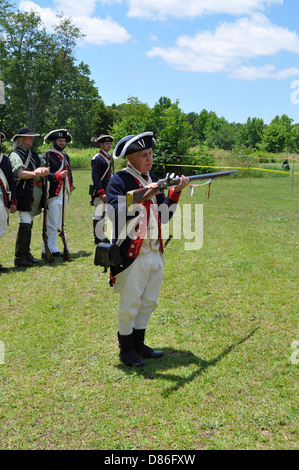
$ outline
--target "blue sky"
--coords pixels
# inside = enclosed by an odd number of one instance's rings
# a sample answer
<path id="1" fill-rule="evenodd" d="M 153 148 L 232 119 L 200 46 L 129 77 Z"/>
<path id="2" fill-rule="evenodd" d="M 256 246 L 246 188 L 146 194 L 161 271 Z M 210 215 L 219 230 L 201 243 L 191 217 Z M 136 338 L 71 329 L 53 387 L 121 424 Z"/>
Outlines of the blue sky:
<path id="1" fill-rule="evenodd" d="M 15 5 L 23 12 L 34 8 L 39 12 L 49 32 L 56 20 L 55 14 L 62 11 L 73 19 L 86 36 L 76 49 L 76 57 L 89 65 L 93 79 L 103 100 L 106 105 L 125 103 L 131 95 L 152 107 L 163 95 L 174 101 L 178 100 L 180 108 L 186 113 L 193 112 L 200 113 L 202 109 L 215 112 L 230 122 L 246 122 L 248 117 L 259 117 L 267 124 L 277 115 L 287 114 L 294 122 L 299 122 L 299 0 L 77 0 L 22 0 Z"/>

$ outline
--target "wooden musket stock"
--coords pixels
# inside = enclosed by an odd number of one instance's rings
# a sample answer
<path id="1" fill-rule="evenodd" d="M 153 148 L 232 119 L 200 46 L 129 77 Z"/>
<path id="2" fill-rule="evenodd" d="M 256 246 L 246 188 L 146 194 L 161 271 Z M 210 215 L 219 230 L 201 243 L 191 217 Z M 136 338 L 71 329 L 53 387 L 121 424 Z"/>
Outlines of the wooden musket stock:
<path id="1" fill-rule="evenodd" d="M 152 189 L 147 188 L 147 187 L 127 192 L 126 196 L 127 208 L 135 204 L 140 204 L 146 200 L 151 199 L 152 195 L 156 193 L 157 189 L 161 191 L 172 186 L 178 185 L 181 179 L 178 177 L 173 178 L 168 176 L 164 179 L 158 180 L 158 188 Z M 213 181 L 221 177 L 228 176 L 232 174 L 237 173 L 237 170 L 232 170 L 228 171 L 204 174 L 198 175 L 194 175 L 188 176 L 190 182 L 200 180 L 209 180 Z"/>

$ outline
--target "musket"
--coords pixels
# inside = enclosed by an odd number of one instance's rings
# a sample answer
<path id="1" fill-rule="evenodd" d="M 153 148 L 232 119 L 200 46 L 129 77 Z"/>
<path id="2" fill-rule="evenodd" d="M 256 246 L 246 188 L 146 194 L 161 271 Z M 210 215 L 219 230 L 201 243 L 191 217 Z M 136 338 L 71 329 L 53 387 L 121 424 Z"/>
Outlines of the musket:
<path id="1" fill-rule="evenodd" d="M 148 188 L 146 187 L 126 192 L 126 196 L 127 208 L 134 204 L 140 204 L 146 200 L 151 199 L 152 195 L 156 193 L 157 189 L 161 192 L 166 189 L 172 186 L 178 185 L 180 182 L 180 178 L 171 176 L 167 173 L 166 178 L 158 180 L 158 188 Z M 232 174 L 237 173 L 237 169 L 228 171 L 195 175 L 188 176 L 190 182 L 200 180 L 209 180 L 213 181 L 221 177 L 228 176 Z"/>
<path id="2" fill-rule="evenodd" d="M 48 174 L 44 179 L 45 190 L 44 193 L 44 205 L 43 222 L 43 226 L 42 235 L 44 243 L 45 249 L 45 257 L 47 262 L 50 263 L 54 262 L 51 252 L 48 245 L 47 224 L 48 201 Z M 47 151 L 46 156 L 46 167 L 49 167 L 49 154 Z"/>
<path id="3" fill-rule="evenodd" d="M 62 224 L 60 232 L 59 230 L 59 235 L 62 239 L 64 247 L 63 256 L 63 260 L 66 261 L 70 261 L 70 258 L 67 243 L 67 236 L 65 228 L 66 224 L 65 225 L 66 201 L 66 182 L 64 177 L 63 182 L 63 196 L 62 215 Z"/>

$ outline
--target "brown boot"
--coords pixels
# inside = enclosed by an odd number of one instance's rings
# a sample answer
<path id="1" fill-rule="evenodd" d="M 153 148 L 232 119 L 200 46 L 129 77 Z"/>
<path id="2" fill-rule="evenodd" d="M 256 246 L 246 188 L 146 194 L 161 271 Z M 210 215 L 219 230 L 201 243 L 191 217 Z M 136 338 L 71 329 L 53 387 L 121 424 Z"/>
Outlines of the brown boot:
<path id="1" fill-rule="evenodd" d="M 34 264 L 27 259 L 29 251 L 31 235 L 32 224 L 20 223 L 16 241 L 15 252 L 15 257 L 14 262 L 15 266 L 21 266 L 30 267 Z"/>
<path id="2" fill-rule="evenodd" d="M 33 222 L 31 222 L 31 224 L 30 235 L 28 237 L 26 249 L 26 256 L 27 260 L 34 264 L 40 263 L 39 262 L 39 260 L 37 259 L 31 254 L 30 249 L 31 239 L 33 224 Z"/>

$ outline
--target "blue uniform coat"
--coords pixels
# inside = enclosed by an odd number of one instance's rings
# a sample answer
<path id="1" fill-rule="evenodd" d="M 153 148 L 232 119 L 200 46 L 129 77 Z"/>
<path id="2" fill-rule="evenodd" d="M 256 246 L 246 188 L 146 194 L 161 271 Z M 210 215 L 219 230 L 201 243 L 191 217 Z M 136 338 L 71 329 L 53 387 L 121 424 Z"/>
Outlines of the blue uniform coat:
<path id="1" fill-rule="evenodd" d="M 100 196 L 101 194 L 105 194 L 111 175 L 111 170 L 112 168 L 107 171 L 108 165 L 103 156 L 103 154 L 106 158 L 111 157 L 101 150 L 92 158 L 91 162 L 92 174 L 92 178 L 94 186 L 94 192 L 95 196 Z M 113 162 L 111 160 L 111 165 Z M 101 178 L 105 175 L 103 179 Z"/>
<path id="2" fill-rule="evenodd" d="M 113 176 L 110 181 L 107 190 L 107 206 L 108 216 L 112 221 L 114 229 L 114 237 L 112 243 L 116 243 L 116 236 L 120 234 L 124 224 L 134 218 L 139 213 L 134 211 L 130 213 L 127 211 L 126 202 L 126 192 L 140 188 L 138 181 L 130 174 L 127 171 L 123 170 Z M 178 201 L 180 193 L 175 193 L 172 188 L 167 196 L 163 193 L 156 196 L 157 205 L 160 210 L 162 205 L 166 205 L 161 212 L 162 216 L 163 214 L 162 221 L 159 217 L 159 227 L 163 223 L 168 223 L 176 209 L 176 204 Z M 120 250 L 123 263 L 122 267 L 111 267 L 111 273 L 112 277 L 127 268 L 134 261 L 135 257 L 129 257 L 130 245 L 133 243 L 129 235 L 120 245 Z M 150 175 L 152 182 L 159 181 L 157 177 L 153 175 Z M 163 251 L 162 238 L 160 241 L 161 251 Z"/>
<path id="3" fill-rule="evenodd" d="M 48 178 L 50 184 L 49 193 L 49 198 L 55 197 L 58 190 L 62 185 L 62 181 L 56 173 L 60 170 L 61 166 L 61 161 L 60 163 L 59 155 L 54 152 L 55 151 L 49 150 L 49 162 L 50 172 Z M 70 159 L 68 155 L 64 153 L 65 159 L 65 165 L 63 169 L 68 169 L 70 186 L 74 185 L 73 184 L 73 180 L 71 168 L 70 163 Z M 42 158 L 46 161 L 46 152 Z"/>

